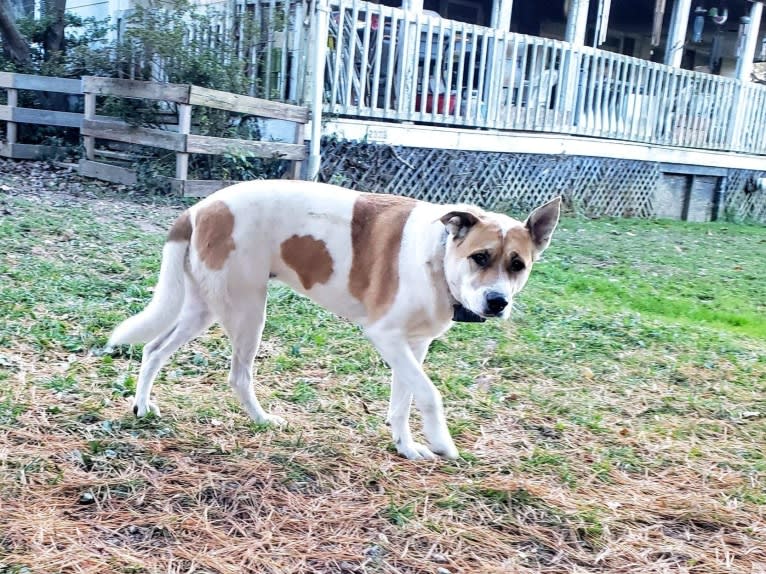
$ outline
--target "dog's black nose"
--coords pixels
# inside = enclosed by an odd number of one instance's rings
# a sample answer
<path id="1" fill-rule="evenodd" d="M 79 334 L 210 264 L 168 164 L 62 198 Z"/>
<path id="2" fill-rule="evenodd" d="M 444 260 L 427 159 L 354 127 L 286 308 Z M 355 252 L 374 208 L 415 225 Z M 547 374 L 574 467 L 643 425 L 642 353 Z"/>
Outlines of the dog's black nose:
<path id="1" fill-rule="evenodd" d="M 505 309 L 508 304 L 508 302 L 504 295 L 498 292 L 489 292 L 486 297 L 486 306 L 489 314 L 495 315 L 499 315 Z"/>

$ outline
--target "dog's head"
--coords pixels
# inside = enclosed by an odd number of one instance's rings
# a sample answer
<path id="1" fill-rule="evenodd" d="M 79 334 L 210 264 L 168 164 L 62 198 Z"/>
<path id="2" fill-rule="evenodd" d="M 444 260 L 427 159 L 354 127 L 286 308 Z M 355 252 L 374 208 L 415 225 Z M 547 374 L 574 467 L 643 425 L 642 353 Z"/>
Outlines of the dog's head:
<path id="1" fill-rule="evenodd" d="M 561 198 L 557 198 L 535 209 L 524 222 L 499 214 L 486 212 L 472 207 L 451 211 L 440 218 L 449 233 L 447 241 L 444 265 L 446 279 L 452 294 L 465 308 L 482 317 L 509 318 L 513 297 L 525 285 L 533 264 L 548 245 L 559 218 Z"/>

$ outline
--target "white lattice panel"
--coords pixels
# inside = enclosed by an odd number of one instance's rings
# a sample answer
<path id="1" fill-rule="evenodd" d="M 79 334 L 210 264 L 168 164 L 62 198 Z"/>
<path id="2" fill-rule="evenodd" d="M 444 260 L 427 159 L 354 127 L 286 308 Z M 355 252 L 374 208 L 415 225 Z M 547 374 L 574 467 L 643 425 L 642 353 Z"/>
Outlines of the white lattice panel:
<path id="1" fill-rule="evenodd" d="M 660 174 L 658 165 L 645 162 L 581 157 L 479 152 L 452 150 L 396 147 L 327 139 L 323 143 L 320 179 L 356 189 L 405 195 L 439 203 L 474 203 L 490 209 L 529 209 L 561 194 L 572 208 L 588 215 L 632 216 L 647 217 L 653 215 L 652 197 Z"/>

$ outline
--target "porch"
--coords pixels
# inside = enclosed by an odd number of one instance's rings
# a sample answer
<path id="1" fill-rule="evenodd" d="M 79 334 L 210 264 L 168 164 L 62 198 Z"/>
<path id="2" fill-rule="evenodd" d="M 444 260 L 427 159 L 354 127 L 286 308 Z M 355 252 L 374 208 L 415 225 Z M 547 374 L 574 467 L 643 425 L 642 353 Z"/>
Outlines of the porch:
<path id="1" fill-rule="evenodd" d="M 314 0 L 308 4 L 294 0 L 226 0 L 205 5 L 213 16 L 211 28 L 188 33 L 220 48 L 221 58 L 242 60 L 251 78 L 250 95 L 300 104 L 312 109 L 310 177 L 317 173 L 321 135 L 351 135 L 394 145 L 408 145 L 415 125 L 422 136 L 432 130 L 431 144 L 438 147 L 448 129 L 455 139 L 489 151 L 517 146 L 532 134 L 559 142 L 551 149 L 570 148 L 585 137 L 590 147 L 632 156 L 637 145 L 649 155 L 658 150 L 679 150 L 663 160 L 683 163 L 683 154 L 692 150 L 724 163 L 735 154 L 752 162 L 766 153 L 766 85 L 750 82 L 763 14 L 762 3 L 739 0 L 739 32 L 709 24 L 705 35 L 697 27 L 690 0 L 672 0 L 665 11 L 666 0 L 637 0 L 645 13 L 654 6 L 653 22 L 639 24 L 644 39 L 610 36 L 610 0 L 569 0 L 544 4 L 565 6 L 566 22 L 536 23 L 546 34 L 563 36 L 566 41 L 508 30 L 529 29 L 510 17 L 531 4 L 525 0 L 493 0 L 460 0 L 484 12 L 473 20 L 493 24 L 488 26 L 443 17 L 454 12 L 453 0 L 406 0 L 401 8 L 362 0 Z M 702 68 L 687 48 L 714 44 L 723 37 L 736 57 L 723 66 L 729 77 L 687 69 Z M 163 62 L 157 62 L 156 80 L 163 77 Z M 626 50 L 628 44 L 645 44 L 640 48 Z M 614 47 L 642 58 L 613 51 Z M 645 58 L 659 55 L 662 63 Z M 441 14 L 423 7 L 439 8 Z"/>
<path id="2" fill-rule="evenodd" d="M 446 17 L 454 0 L 424 0 L 430 10 L 419 0 L 406 0 L 401 8 L 360 0 L 226 0 L 206 7 L 217 15 L 211 28 L 188 32 L 219 48 L 222 59 L 243 61 L 250 77 L 250 95 L 296 103 L 311 108 L 307 176 L 370 190 L 405 194 L 441 201 L 466 200 L 493 206 L 562 193 L 594 214 L 630 214 L 712 218 L 734 204 L 743 216 L 766 221 L 766 190 L 751 192 L 766 181 L 766 85 L 750 82 L 763 14 L 762 3 L 737 0 L 739 13 L 732 12 L 733 26 L 723 30 L 719 16 L 702 34 L 689 0 L 671 0 L 664 18 L 664 0 L 636 0 L 632 5 L 656 5 L 653 21 L 639 23 L 643 40 L 635 36 L 614 41 L 609 23 L 610 0 L 570 0 L 543 4 L 569 6 L 566 21 L 540 26 L 547 35 L 557 24 L 559 39 L 521 32 L 510 17 L 511 0 L 459 0 L 492 6 L 491 26 Z M 729 48 L 719 76 L 701 71 L 699 46 L 708 45 L 707 60 L 714 69 L 714 45 L 723 33 Z M 293 128 L 263 124 L 263 138 L 292 141 Z M 163 62 L 157 62 L 156 79 L 163 78 Z"/>
<path id="3" fill-rule="evenodd" d="M 391 122 L 427 126 L 582 136 L 647 145 L 755 155 L 766 155 L 766 87 L 742 80 L 697 72 L 581 45 L 527 35 L 445 19 L 433 13 L 414 12 L 359 0 L 330 2 L 316 12 L 313 61 L 317 70 L 323 68 L 321 92 L 322 112 L 335 118 L 379 121 L 381 131 Z M 375 139 L 375 126 L 366 131 Z"/>

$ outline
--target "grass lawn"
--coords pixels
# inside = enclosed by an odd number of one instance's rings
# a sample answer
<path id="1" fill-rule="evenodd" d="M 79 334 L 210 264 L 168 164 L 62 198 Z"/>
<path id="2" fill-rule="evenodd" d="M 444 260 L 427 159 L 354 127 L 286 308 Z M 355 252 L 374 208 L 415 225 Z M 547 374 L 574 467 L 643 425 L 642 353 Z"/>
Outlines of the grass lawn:
<path id="1" fill-rule="evenodd" d="M 156 277 L 165 229 L 182 206 L 106 196 L 22 195 L 0 188 L 0 308 L 0 574 L 30 572 L 137 573 L 451 573 L 622 572 L 766 573 L 766 228 L 731 224 L 564 219 L 520 298 L 512 321 L 458 325 L 433 345 L 425 366 L 445 397 L 448 419 L 462 458 L 455 462 L 411 462 L 396 456 L 385 422 L 389 371 L 357 329 L 277 284 L 270 291 L 270 314 L 257 367 L 257 391 L 264 405 L 291 422 L 285 431 L 251 425 L 226 384 L 229 347 L 218 327 L 178 352 L 153 389 L 164 417 L 136 420 L 128 410 L 141 355 L 138 347 L 115 357 L 94 355 L 117 322 L 144 307 Z"/>

